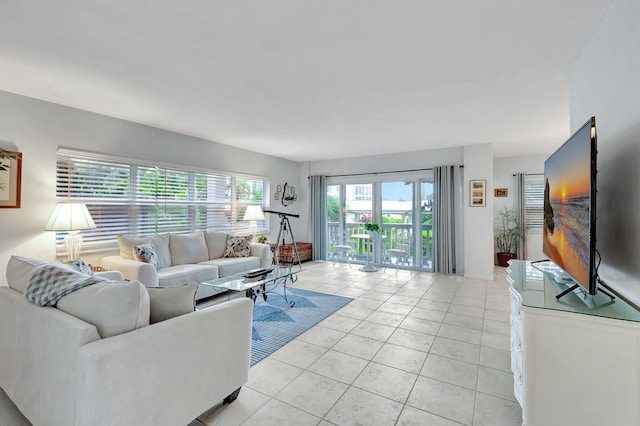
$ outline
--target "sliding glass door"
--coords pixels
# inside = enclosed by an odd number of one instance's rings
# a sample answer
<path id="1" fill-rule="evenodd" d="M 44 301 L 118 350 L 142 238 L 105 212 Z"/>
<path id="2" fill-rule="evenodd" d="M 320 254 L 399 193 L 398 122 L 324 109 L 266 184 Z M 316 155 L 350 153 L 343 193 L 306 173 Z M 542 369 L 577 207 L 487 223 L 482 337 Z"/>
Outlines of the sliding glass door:
<path id="1" fill-rule="evenodd" d="M 394 263 L 399 260 L 386 256 L 386 250 L 392 248 L 406 249 L 409 253 L 408 259 L 402 259 L 399 267 L 432 271 L 432 225 L 433 191 L 432 176 L 430 170 L 419 173 L 411 173 L 362 177 L 331 177 L 328 182 L 327 198 L 328 258 L 333 259 L 332 242 L 337 241 L 339 236 L 349 238 L 353 248 L 352 256 L 355 263 L 365 263 L 369 254 L 370 248 L 363 239 L 353 238 L 354 234 L 365 233 L 364 224 L 369 221 L 378 224 L 382 227 L 382 237 L 373 253 L 373 260 L 375 264 Z"/>
<path id="2" fill-rule="evenodd" d="M 414 230 L 415 220 L 414 210 L 415 183 L 410 181 L 395 181 L 391 182 L 381 182 L 381 209 L 382 235 L 381 244 L 384 249 L 380 251 L 383 262 L 390 263 L 392 259 L 386 255 L 386 250 L 391 249 L 399 249 L 409 251 L 408 259 L 404 259 L 404 266 L 409 267 L 414 267 L 417 263 L 417 252 L 415 249 L 415 234 Z M 396 257 L 395 262 L 401 262 Z"/>

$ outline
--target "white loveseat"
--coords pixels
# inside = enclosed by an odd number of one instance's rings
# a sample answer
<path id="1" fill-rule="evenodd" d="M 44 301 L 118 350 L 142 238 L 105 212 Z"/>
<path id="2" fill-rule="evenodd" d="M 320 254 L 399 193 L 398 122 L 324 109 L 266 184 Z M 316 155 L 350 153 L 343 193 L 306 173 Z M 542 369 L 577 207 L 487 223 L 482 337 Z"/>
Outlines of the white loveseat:
<path id="1" fill-rule="evenodd" d="M 174 286 L 192 282 L 198 283 L 247 271 L 252 269 L 268 267 L 271 263 L 271 253 L 269 245 L 257 243 L 250 243 L 250 252 L 248 256 L 240 257 L 232 255 L 232 238 L 238 238 L 224 232 L 212 231 L 201 231 L 190 234 L 164 234 L 151 237 L 136 237 L 118 236 L 120 255 L 103 257 L 101 263 L 103 268 L 121 271 L 126 279 L 139 281 L 147 287 L 160 286 Z M 149 242 L 153 244 L 157 256 L 158 268 L 151 264 L 135 260 L 133 250 L 135 246 Z M 196 294 L 197 300 L 214 295 L 216 291 L 214 287 L 200 285 Z"/>
<path id="2" fill-rule="evenodd" d="M 7 269 L 7 280 L 10 287 L 0 287 L 0 386 L 30 422 L 36 426 L 102 426 L 185 425 L 220 401 L 231 402 L 248 378 L 253 304 L 249 299 L 242 298 L 149 325 L 149 293 L 139 282 L 111 281 L 90 285 L 65 296 L 57 302 L 57 307 L 40 307 L 28 300 L 23 293 L 36 266 L 12 256 Z M 63 310 L 75 310 L 92 318 L 98 315 L 108 324 L 94 325 Z M 190 300 L 193 306 L 193 288 Z"/>

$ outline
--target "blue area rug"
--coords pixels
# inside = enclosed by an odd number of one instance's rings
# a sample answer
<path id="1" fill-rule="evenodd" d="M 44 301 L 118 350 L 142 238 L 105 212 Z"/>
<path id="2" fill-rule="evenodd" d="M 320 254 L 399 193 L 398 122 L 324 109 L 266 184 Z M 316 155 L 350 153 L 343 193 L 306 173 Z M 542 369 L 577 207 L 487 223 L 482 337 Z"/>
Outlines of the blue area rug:
<path id="1" fill-rule="evenodd" d="M 282 296 L 268 292 L 268 300 L 264 301 L 259 297 L 254 308 L 253 318 L 251 366 L 255 364 L 269 355 L 302 333 L 327 317 L 353 300 L 352 298 L 338 296 L 307 290 L 287 287 L 287 295 L 289 300 L 295 301 L 295 307 L 289 307 Z M 282 294 L 282 288 L 278 288 L 275 292 Z"/>

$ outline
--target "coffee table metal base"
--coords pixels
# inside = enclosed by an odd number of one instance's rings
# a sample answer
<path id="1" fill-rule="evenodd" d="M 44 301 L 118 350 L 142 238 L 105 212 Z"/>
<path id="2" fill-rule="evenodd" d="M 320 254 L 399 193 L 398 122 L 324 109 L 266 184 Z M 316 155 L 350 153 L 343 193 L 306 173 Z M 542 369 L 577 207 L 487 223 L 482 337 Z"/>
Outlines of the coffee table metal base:
<path id="1" fill-rule="evenodd" d="M 295 301 L 288 299 L 287 292 L 287 284 L 288 280 L 292 284 L 297 281 L 297 275 L 294 274 L 283 278 L 277 278 L 272 282 L 268 284 L 264 283 L 254 287 L 248 288 L 245 293 L 247 298 L 250 298 L 255 303 L 257 298 L 261 295 L 264 301 L 268 301 L 268 292 L 279 296 L 283 298 L 290 308 L 295 306 Z M 281 284 L 283 290 L 282 294 L 273 290 Z"/>
<path id="2" fill-rule="evenodd" d="M 244 292 L 246 297 L 251 299 L 255 303 L 258 297 L 262 297 L 264 301 L 268 301 L 268 294 L 272 293 L 283 298 L 287 304 L 291 307 L 295 306 L 295 301 L 288 299 L 287 290 L 287 285 L 297 282 L 297 271 L 293 271 L 289 270 L 290 271 L 283 273 L 279 271 L 249 278 L 245 277 L 241 274 L 220 279 L 199 283 L 203 285 L 215 287 L 221 289 L 226 290 L 229 299 L 231 292 Z M 282 292 L 276 292 L 275 289 L 282 285 Z"/>

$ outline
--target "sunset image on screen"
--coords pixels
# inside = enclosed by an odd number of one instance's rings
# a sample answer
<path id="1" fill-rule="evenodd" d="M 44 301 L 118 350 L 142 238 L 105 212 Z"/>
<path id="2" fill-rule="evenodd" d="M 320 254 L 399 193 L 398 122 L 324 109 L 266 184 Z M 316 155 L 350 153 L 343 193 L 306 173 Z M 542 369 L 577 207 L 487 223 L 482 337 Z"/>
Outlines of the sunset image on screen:
<path id="1" fill-rule="evenodd" d="M 587 288 L 589 287 L 590 225 L 590 217 L 591 201 L 590 196 L 591 174 L 591 141 L 590 126 L 585 126 L 545 162 L 545 187 L 543 248 L 545 253 L 559 266 L 572 276 L 578 283 Z"/>

